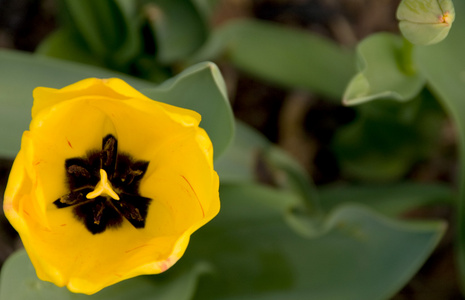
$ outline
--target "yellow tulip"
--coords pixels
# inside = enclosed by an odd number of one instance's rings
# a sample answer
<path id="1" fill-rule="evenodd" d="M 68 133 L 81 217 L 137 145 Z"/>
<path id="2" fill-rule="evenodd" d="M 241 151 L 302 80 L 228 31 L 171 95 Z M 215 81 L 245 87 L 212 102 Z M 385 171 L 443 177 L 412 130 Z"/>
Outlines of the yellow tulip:
<path id="1" fill-rule="evenodd" d="M 90 78 L 60 89 L 35 88 L 30 129 L 23 134 L 21 148 L 14 162 L 5 193 L 4 211 L 8 219 L 18 232 L 40 279 L 64 286 L 73 292 L 91 294 L 120 281 L 143 274 L 155 274 L 167 270 L 184 254 L 191 234 L 213 218 L 219 211 L 218 177 L 213 168 L 213 150 L 211 142 L 205 131 L 199 127 L 200 115 L 193 111 L 150 100 L 120 79 L 100 79 Z"/>

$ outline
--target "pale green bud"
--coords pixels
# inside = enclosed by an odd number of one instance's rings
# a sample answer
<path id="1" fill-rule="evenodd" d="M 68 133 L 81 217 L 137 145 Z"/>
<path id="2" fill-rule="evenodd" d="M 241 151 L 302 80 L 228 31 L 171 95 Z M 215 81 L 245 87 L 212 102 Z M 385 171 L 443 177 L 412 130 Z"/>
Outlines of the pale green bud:
<path id="1" fill-rule="evenodd" d="M 397 18 L 399 21 L 399 28 L 405 38 L 413 44 L 420 45 L 428 45 L 437 43 L 443 40 L 448 35 L 451 25 L 455 18 L 455 12 L 452 0 L 402 0 L 397 9 Z"/>

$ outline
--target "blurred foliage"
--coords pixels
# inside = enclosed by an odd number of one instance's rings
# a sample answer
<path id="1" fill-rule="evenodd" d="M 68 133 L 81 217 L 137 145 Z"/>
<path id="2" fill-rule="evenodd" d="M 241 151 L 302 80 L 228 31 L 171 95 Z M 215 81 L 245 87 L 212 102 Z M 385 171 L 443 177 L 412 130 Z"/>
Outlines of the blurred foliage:
<path id="1" fill-rule="evenodd" d="M 116 1 L 106 0 L 96 2 L 91 0 L 76 1 L 68 0 L 59 0 L 61 26 L 41 44 L 37 52 L 45 55 L 108 68 L 158 82 L 162 81 L 173 75 L 175 64 L 179 63 L 198 48 L 205 40 L 208 32 L 203 13 L 208 2 L 204 1 L 177 0 L 173 1 L 154 0 L 134 1 L 120 0 Z"/>
<path id="2" fill-rule="evenodd" d="M 460 177 L 459 181 L 460 191 L 458 206 L 458 231 L 457 239 L 459 270 L 461 276 L 460 281 L 463 294 L 465 290 L 465 176 L 464 172 L 465 168 L 465 104 L 463 100 L 463 96 L 465 92 L 464 77 L 465 63 L 461 57 L 465 47 L 463 37 L 465 33 L 465 20 L 462 18 L 457 18 L 449 35 L 443 42 L 433 46 L 427 47 L 420 47 L 415 51 L 415 55 L 418 61 L 418 67 L 424 74 L 432 91 L 445 108 L 450 117 L 452 118 L 457 129 L 459 144 L 460 165 L 459 163 Z M 455 1 L 457 15 L 461 15 L 465 14 L 465 7 L 464 3 L 460 1 Z"/>
<path id="3" fill-rule="evenodd" d="M 238 68 L 263 79 L 285 87 L 307 89 L 332 98 L 339 98 L 348 80 L 354 71 L 353 58 L 352 52 L 339 46 L 332 42 L 317 35 L 302 31 L 288 28 L 263 21 L 251 20 L 238 20 L 229 22 L 215 30 L 205 45 L 194 57 L 194 61 L 215 59 L 222 57 L 226 60 L 231 62 Z"/>
<path id="4" fill-rule="evenodd" d="M 61 26 L 41 44 L 37 51 L 39 54 L 105 67 L 159 83 L 177 73 L 188 65 L 196 62 L 221 58 L 230 62 L 240 69 L 285 87 L 310 89 L 334 99 L 339 98 L 347 81 L 354 72 L 352 51 L 342 48 L 335 43 L 311 33 L 287 28 L 264 21 L 235 20 L 214 28 L 209 28 L 209 13 L 217 1 L 171 0 L 147 0 L 141 1 L 123 0 L 113 1 L 109 0 L 99 1 L 97 5 L 93 0 L 76 1 L 68 0 L 60 0 Z"/>
<path id="5" fill-rule="evenodd" d="M 463 79 L 463 71 L 465 67 L 461 56 L 465 48 L 463 37 L 465 33 L 465 23 L 462 18 L 457 18 L 452 29 L 448 27 L 446 33 L 439 33 L 426 26 L 405 32 L 406 38 L 413 42 L 417 39 L 421 40 L 428 36 L 433 39 L 431 35 L 438 34 L 443 38 L 451 29 L 448 38 L 436 45 L 425 47 L 413 47 L 402 54 L 408 57 L 397 60 L 398 68 L 407 75 L 405 61 L 410 62 L 408 68 L 413 68 L 426 79 L 426 87 L 435 97 L 438 102 L 443 105 L 456 126 L 459 141 L 460 167 L 460 192 L 458 204 L 458 224 L 459 232 L 457 239 L 459 270 L 461 278 L 460 283 L 464 291 L 465 289 L 465 207 L 464 203 L 465 189 L 465 177 L 463 173 L 465 169 L 465 120 L 464 116 L 465 110 L 463 99 L 464 90 Z M 455 13 L 460 16 L 465 13 L 465 5 L 462 1 L 455 2 L 455 9 L 451 0 L 443 0 L 439 1 L 430 1 L 426 4 L 419 1 L 411 1 L 414 5 L 410 8 L 415 11 L 415 16 L 409 15 L 409 17 L 416 17 L 420 16 L 424 19 L 432 20 L 436 18 L 443 18 L 449 14 L 451 19 L 441 20 L 450 25 L 455 17 Z M 414 94 L 419 89 L 415 83 L 404 87 L 404 90 Z M 368 87 L 368 92 L 364 95 L 371 100 L 380 99 L 383 93 L 371 94 Z M 385 85 L 386 90 L 393 85 L 391 81 Z M 403 5 L 409 1 L 404 1 L 399 8 L 401 11 Z M 382 73 L 385 69 L 379 69 L 378 73 Z M 350 84 L 346 93 L 353 87 Z M 355 76 L 362 76 L 363 71 Z M 396 100 L 409 100 L 397 98 Z M 421 42 L 418 44 L 429 44 Z M 422 26 L 420 23 L 415 26 Z"/>
<path id="6" fill-rule="evenodd" d="M 445 116 L 440 107 L 429 91 L 425 90 L 404 104 L 387 100 L 380 100 L 362 105 L 358 108 L 355 120 L 347 125 L 341 127 L 335 134 L 332 145 L 332 149 L 337 156 L 343 173 L 346 177 L 364 181 L 382 182 L 399 180 L 412 170 L 413 166 L 426 160 L 438 151 L 438 143 Z"/>

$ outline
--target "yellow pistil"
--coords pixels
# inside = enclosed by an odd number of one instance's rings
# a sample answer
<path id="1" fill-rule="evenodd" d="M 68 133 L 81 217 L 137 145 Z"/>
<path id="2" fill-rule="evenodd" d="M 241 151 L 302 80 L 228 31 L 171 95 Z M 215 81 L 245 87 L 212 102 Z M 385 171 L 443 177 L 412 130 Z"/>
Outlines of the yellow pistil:
<path id="1" fill-rule="evenodd" d="M 87 194 L 86 197 L 88 199 L 93 199 L 99 196 L 105 196 L 105 195 L 109 196 L 115 200 L 120 200 L 119 196 L 118 195 L 115 191 L 113 191 L 111 184 L 108 180 L 108 177 L 106 171 L 102 169 L 100 169 L 100 180 L 93 191 Z"/>

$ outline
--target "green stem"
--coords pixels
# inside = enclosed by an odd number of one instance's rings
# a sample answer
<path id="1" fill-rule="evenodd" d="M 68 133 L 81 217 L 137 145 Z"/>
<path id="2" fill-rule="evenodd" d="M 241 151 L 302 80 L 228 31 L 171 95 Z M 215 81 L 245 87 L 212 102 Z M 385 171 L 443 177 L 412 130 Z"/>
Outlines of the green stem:
<path id="1" fill-rule="evenodd" d="M 408 75 L 413 75 L 417 72 L 416 71 L 415 65 L 413 59 L 413 53 L 414 45 L 410 42 L 407 39 L 403 38 L 403 43 L 401 51 L 401 56 L 400 58 L 401 66 L 400 66 L 403 72 Z"/>

